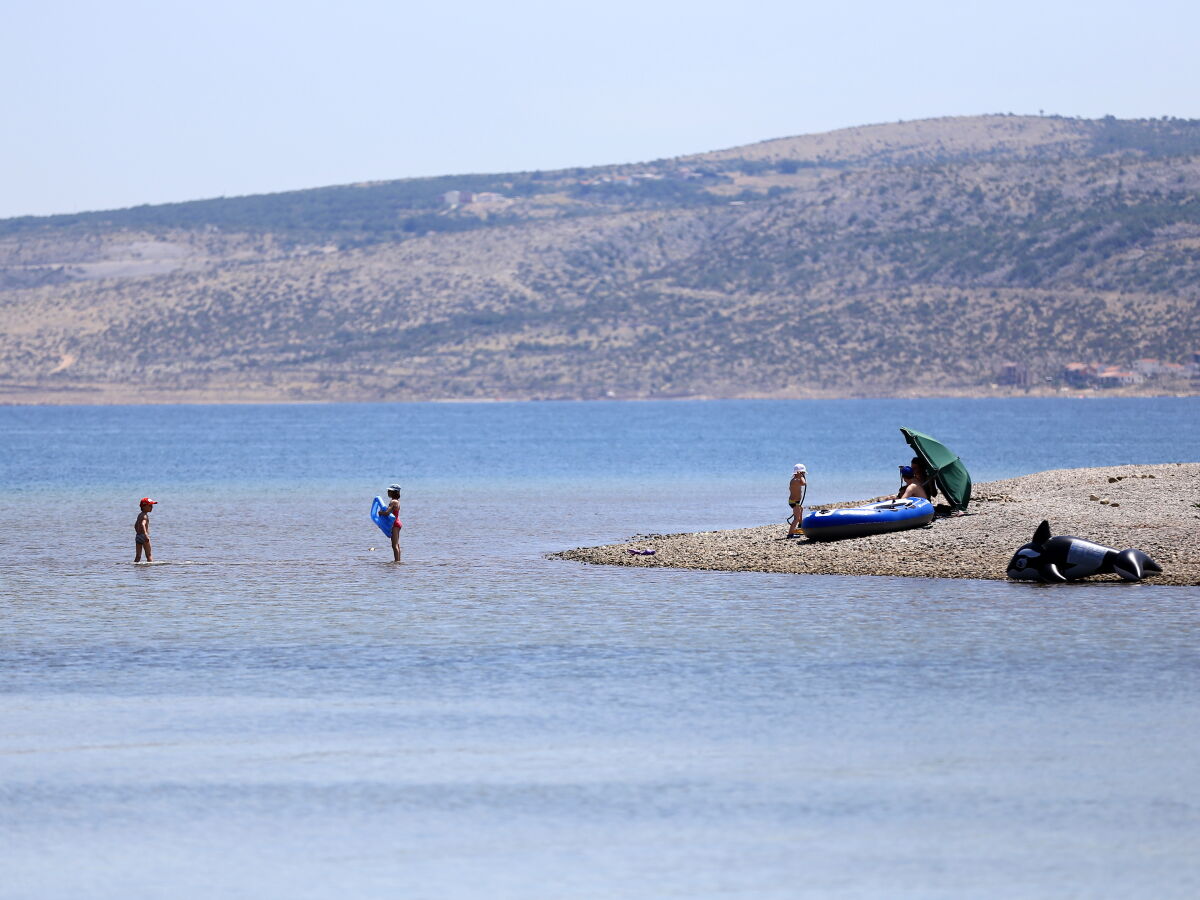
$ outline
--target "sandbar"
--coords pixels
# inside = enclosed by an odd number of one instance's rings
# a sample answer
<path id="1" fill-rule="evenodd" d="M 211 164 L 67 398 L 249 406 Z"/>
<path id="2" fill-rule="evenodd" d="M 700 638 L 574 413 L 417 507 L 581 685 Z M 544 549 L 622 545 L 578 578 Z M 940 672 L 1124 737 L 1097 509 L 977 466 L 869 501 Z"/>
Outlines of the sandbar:
<path id="1" fill-rule="evenodd" d="M 1008 561 L 1043 519 L 1049 520 L 1053 534 L 1070 534 L 1117 549 L 1136 548 L 1147 553 L 1163 566 L 1164 573 L 1147 578 L 1145 584 L 1200 585 L 1200 462 L 1052 470 L 975 485 L 967 515 L 939 517 L 927 527 L 836 541 L 815 542 L 804 538 L 785 539 L 787 527 L 781 523 L 743 529 L 674 534 L 640 534 L 620 543 L 561 551 L 550 558 L 605 565 L 767 573 L 1004 580 Z M 861 505 L 870 499 L 810 507 L 816 509 Z M 1088 582 L 1119 581 L 1114 575 L 1089 577 Z M 781 521 L 786 515 L 786 484 L 781 492 Z M 632 549 L 653 549 L 653 555 L 632 555 Z"/>

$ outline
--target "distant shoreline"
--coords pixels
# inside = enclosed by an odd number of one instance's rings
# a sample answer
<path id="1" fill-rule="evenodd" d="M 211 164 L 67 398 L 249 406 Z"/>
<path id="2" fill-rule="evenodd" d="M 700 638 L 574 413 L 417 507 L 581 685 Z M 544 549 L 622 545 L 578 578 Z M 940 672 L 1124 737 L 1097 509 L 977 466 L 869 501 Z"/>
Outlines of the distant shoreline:
<path id="1" fill-rule="evenodd" d="M 1164 573 L 1148 578 L 1145 583 L 1165 585 L 1200 585 L 1200 462 L 1054 470 L 975 485 L 969 515 L 938 519 L 929 527 L 832 542 L 812 542 L 804 538 L 784 539 L 786 507 L 781 499 L 780 523 L 747 529 L 665 535 L 640 535 L 620 543 L 555 552 L 550 558 L 605 565 L 791 574 L 878 576 L 1004 580 L 1007 563 L 1019 546 L 1029 541 L 1040 520 L 1049 520 L 1053 534 L 1071 534 L 1118 549 L 1142 549 L 1162 565 Z M 633 555 L 628 550 L 654 548 L 654 555 Z M 1087 582 L 1120 581 L 1116 576 L 1099 576 Z M 812 508 L 855 505 L 858 501 Z"/>
<path id="2" fill-rule="evenodd" d="M 154 390 L 112 390 L 102 387 L 82 387 L 53 390 L 0 384 L 0 406 L 59 406 L 250 405 L 263 404 L 296 405 L 395 403 L 479 403 L 570 402 L 604 403 L 619 402 L 682 402 L 748 400 L 868 400 L 1061 398 L 1066 399 L 1188 399 L 1200 397 L 1200 392 L 1150 391 L 1133 389 L 1049 391 L 942 391 L 895 394 L 864 392 L 860 393 L 822 392 L 783 394 L 751 393 L 732 395 L 615 395 L 611 397 L 538 395 L 519 397 L 419 397 L 394 398 L 372 397 L 286 396 L 276 393 L 237 392 L 214 389 L 184 391 Z"/>

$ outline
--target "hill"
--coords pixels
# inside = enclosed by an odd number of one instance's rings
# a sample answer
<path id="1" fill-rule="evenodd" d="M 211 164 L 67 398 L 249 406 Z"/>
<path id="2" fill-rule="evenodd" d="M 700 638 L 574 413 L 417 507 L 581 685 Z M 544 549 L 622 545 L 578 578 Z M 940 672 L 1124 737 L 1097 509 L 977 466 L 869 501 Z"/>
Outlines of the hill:
<path id="1" fill-rule="evenodd" d="M 1136 381 L 1135 365 L 1153 380 L 1120 390 L 1193 391 L 1189 364 L 1200 343 L 1200 121 L 983 116 L 869 126 L 630 166 L 397 181 L 0 222 L 0 400 L 88 402 L 152 400 L 523 398 L 984 393 L 996 390 L 1045 390 Z"/>

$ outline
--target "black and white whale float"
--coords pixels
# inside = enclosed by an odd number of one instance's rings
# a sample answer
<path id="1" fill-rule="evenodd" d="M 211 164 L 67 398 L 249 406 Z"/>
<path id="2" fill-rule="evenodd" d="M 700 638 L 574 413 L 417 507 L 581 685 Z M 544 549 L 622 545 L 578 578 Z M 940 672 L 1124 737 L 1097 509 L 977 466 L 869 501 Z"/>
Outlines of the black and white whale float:
<path id="1" fill-rule="evenodd" d="M 1161 566 L 1147 554 L 1137 549 L 1116 550 L 1077 537 L 1064 535 L 1052 537 L 1048 521 L 1042 521 L 1035 532 L 1031 542 L 1018 549 L 1008 565 L 1007 578 L 1020 581 L 1037 581 L 1045 583 L 1061 583 L 1100 574 L 1116 574 L 1126 581 L 1140 581 L 1143 577 L 1163 572 Z"/>

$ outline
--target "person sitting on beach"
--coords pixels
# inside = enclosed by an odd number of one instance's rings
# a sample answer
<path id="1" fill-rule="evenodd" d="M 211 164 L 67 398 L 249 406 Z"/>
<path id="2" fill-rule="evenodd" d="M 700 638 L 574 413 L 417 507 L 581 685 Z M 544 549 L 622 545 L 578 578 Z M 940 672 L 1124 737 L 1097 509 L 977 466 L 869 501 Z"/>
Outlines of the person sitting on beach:
<path id="1" fill-rule="evenodd" d="M 902 481 L 901 490 L 896 494 L 896 499 L 918 498 L 932 500 L 930 490 L 927 486 L 930 482 L 923 463 L 919 457 L 913 457 L 909 465 L 903 465 L 899 467 Z"/>
<path id="2" fill-rule="evenodd" d="M 792 511 L 788 520 L 789 530 L 786 537 L 790 538 L 799 533 L 803 515 L 803 505 L 807 488 L 806 468 L 804 464 L 795 464 L 793 475 L 789 483 L 789 506 Z"/>

